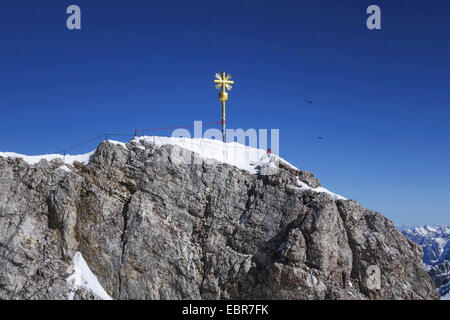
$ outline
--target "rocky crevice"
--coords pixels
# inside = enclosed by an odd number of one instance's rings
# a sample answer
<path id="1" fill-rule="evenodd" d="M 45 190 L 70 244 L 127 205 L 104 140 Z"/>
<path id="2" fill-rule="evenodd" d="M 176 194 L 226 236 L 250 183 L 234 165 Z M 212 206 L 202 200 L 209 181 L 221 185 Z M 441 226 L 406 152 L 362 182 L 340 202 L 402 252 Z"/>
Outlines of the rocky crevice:
<path id="1" fill-rule="evenodd" d="M 212 226 L 212 222 L 209 216 L 210 214 L 211 202 L 211 198 L 210 194 L 206 194 L 206 204 L 205 209 L 203 213 L 203 217 L 200 220 L 200 226 L 198 230 L 196 230 L 195 238 L 194 242 L 198 244 L 200 250 L 201 256 L 200 260 L 202 264 L 201 273 L 201 279 L 198 290 L 201 297 L 205 296 L 204 295 L 204 286 L 206 278 L 209 272 L 208 262 L 207 255 L 207 247 L 208 235 L 210 231 Z"/>
<path id="2" fill-rule="evenodd" d="M 128 214 L 129 206 L 131 202 L 133 194 L 133 192 L 130 197 L 125 203 L 124 205 L 121 213 L 123 218 L 123 227 L 121 237 L 121 252 L 119 265 L 118 270 L 118 289 L 119 297 L 123 296 L 122 295 L 122 268 L 124 260 L 125 253 L 127 242 L 128 219 L 129 220 Z"/>

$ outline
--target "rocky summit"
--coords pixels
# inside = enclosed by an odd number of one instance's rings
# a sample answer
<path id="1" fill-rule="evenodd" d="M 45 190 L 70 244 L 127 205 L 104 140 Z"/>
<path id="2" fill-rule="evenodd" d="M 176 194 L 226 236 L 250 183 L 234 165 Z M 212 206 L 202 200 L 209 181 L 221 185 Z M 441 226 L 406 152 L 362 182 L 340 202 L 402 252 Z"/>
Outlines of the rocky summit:
<path id="1" fill-rule="evenodd" d="M 440 299 L 436 287 L 422 264 L 423 251 L 420 246 L 405 238 L 388 219 L 379 213 L 362 208 L 356 201 L 344 199 L 326 191 L 312 174 L 295 168 L 278 157 L 276 167 L 257 163 L 255 173 L 225 162 L 212 159 L 170 143 L 159 144 L 153 139 L 135 138 L 127 144 L 103 141 L 86 162 L 76 161 L 66 162 L 60 157 L 31 162 L 19 156 L 0 156 L 0 299 L 302 299 Z M 198 160 L 191 163 L 179 160 L 179 154 Z"/>

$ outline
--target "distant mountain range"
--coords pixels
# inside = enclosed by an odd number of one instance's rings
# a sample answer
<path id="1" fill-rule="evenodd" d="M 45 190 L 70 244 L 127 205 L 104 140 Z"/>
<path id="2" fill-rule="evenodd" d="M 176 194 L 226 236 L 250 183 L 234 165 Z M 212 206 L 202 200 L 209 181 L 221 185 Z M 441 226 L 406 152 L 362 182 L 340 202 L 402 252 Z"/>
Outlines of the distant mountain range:
<path id="1" fill-rule="evenodd" d="M 450 227 L 443 225 L 439 226 L 435 225 L 434 225 L 412 227 L 408 226 L 398 226 L 401 232 L 409 239 L 420 245 L 423 249 L 424 253 L 423 261 L 427 270 L 435 283 L 443 299 L 450 299 Z"/>

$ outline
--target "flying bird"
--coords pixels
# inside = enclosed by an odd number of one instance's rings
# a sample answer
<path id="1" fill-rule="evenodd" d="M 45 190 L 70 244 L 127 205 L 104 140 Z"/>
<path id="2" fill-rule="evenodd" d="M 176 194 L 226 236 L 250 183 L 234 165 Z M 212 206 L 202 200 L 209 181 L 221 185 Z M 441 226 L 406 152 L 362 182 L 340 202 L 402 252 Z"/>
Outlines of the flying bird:
<path id="1" fill-rule="evenodd" d="M 314 104 L 314 102 L 310 100 L 306 100 L 306 102 L 310 104 Z"/>
<path id="2" fill-rule="evenodd" d="M 317 139 L 322 140 L 323 138 L 324 137 L 318 136 Z"/>

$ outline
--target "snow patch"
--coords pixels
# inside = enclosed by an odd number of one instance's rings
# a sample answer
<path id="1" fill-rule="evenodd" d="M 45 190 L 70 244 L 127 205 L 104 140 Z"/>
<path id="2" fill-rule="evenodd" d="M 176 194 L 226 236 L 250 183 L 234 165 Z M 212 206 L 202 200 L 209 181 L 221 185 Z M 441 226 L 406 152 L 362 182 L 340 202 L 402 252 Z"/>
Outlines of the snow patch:
<path id="1" fill-rule="evenodd" d="M 73 287 L 68 297 L 69 300 L 73 300 L 76 290 L 81 287 L 91 292 L 100 298 L 104 300 L 112 300 L 112 299 L 100 284 L 97 278 L 91 271 L 88 265 L 82 256 L 81 252 L 76 252 L 76 253 L 73 259 L 74 268 L 74 272 L 67 280 Z"/>
<path id="2" fill-rule="evenodd" d="M 44 160 L 51 161 L 57 159 L 61 159 L 64 163 L 72 165 L 75 161 L 80 162 L 84 164 L 88 163 L 92 155 L 94 154 L 95 150 L 88 153 L 77 155 L 69 155 L 53 154 L 41 155 L 31 156 L 10 152 L 0 152 L 0 157 L 9 158 L 22 158 L 26 162 L 31 165 L 37 164 L 39 161 Z"/>
<path id="3" fill-rule="evenodd" d="M 200 155 L 202 159 L 211 159 L 234 166 L 247 171 L 252 174 L 258 173 L 258 167 L 265 165 L 272 166 L 277 159 L 296 170 L 300 170 L 275 154 L 267 154 L 266 150 L 251 147 L 240 144 L 236 142 L 231 142 L 225 143 L 222 141 L 214 139 L 194 138 L 172 137 L 150 136 L 143 136 L 141 137 L 135 137 L 134 141 L 138 143 L 142 141 L 153 144 L 157 146 L 172 145 L 176 145 L 180 147 L 196 153 Z"/>
<path id="4" fill-rule="evenodd" d="M 439 253 L 440 257 L 444 252 L 445 246 L 446 246 L 449 239 L 441 238 L 443 237 L 437 237 L 439 238 L 435 238 L 435 242 L 436 242 L 438 246 Z"/>
<path id="5" fill-rule="evenodd" d="M 419 234 L 423 236 L 429 235 L 428 234 L 429 232 L 424 228 L 420 226 L 421 227 L 418 227 L 414 228 L 414 231 Z"/>
<path id="6" fill-rule="evenodd" d="M 107 142 L 117 145 L 119 145 L 123 147 L 128 150 L 126 146 L 126 143 L 118 141 L 112 140 L 107 140 Z"/>
<path id="7" fill-rule="evenodd" d="M 72 173 L 73 171 L 65 165 L 62 166 L 58 168 L 58 169 L 68 172 Z"/>
<path id="8" fill-rule="evenodd" d="M 320 193 L 325 193 L 329 195 L 335 200 L 347 200 L 347 199 L 340 195 L 332 192 L 327 189 L 323 187 L 312 188 L 305 183 L 299 180 L 298 176 L 297 179 L 297 184 L 301 190 L 305 191 L 310 190 Z"/>
<path id="9" fill-rule="evenodd" d="M 39 161 L 44 160 L 51 161 L 57 159 L 61 159 L 65 163 L 71 165 L 76 161 L 84 164 L 85 165 L 89 163 L 91 156 L 95 153 L 96 149 L 92 151 L 87 153 L 76 155 L 72 155 L 68 154 L 64 155 L 60 154 L 56 154 L 36 155 L 32 156 L 20 154 L 12 152 L 0 152 L 0 157 L 9 158 L 22 158 L 26 162 L 31 165 L 37 164 Z M 113 140 L 105 140 L 108 142 L 117 145 L 119 145 L 127 149 L 126 144 L 122 142 Z M 62 169 L 66 171 L 70 170 L 67 166 L 66 168 L 60 167 Z"/>

